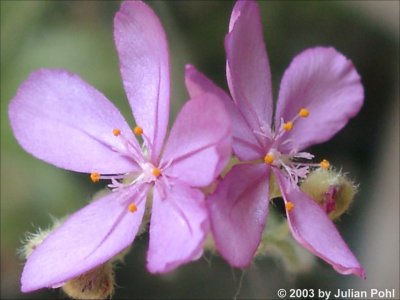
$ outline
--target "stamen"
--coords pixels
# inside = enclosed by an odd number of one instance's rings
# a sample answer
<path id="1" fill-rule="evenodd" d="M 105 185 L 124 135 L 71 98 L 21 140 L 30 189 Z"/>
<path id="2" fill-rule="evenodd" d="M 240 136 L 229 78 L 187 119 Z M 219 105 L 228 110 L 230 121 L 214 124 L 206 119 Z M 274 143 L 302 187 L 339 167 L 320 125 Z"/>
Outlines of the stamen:
<path id="1" fill-rule="evenodd" d="M 289 201 L 285 203 L 285 207 L 288 212 L 289 212 L 294 208 L 294 204 L 291 202 Z"/>
<path id="2" fill-rule="evenodd" d="M 99 182 L 100 178 L 100 174 L 96 172 L 94 172 L 90 174 L 90 178 L 93 183 L 95 183 Z"/>
<path id="3" fill-rule="evenodd" d="M 116 128 L 114 129 L 113 130 L 113 135 L 115 136 L 119 136 L 121 134 L 121 130 Z"/>
<path id="4" fill-rule="evenodd" d="M 133 131 L 135 135 L 142 135 L 143 133 L 143 129 L 141 127 L 137 126 L 136 126 Z"/>
<path id="5" fill-rule="evenodd" d="M 323 169 L 328 170 L 330 166 L 330 164 L 328 160 L 324 159 L 320 162 L 320 167 Z"/>
<path id="6" fill-rule="evenodd" d="M 152 170 L 152 174 L 156 177 L 159 177 L 161 174 L 161 170 L 159 168 L 155 168 Z"/>
<path id="7" fill-rule="evenodd" d="M 293 127 L 293 123 L 290 121 L 288 122 L 287 122 L 283 124 L 283 128 L 286 132 L 290 131 Z"/>
<path id="8" fill-rule="evenodd" d="M 128 208 L 129 212 L 133 213 L 137 211 L 137 205 L 136 207 L 135 202 L 134 204 L 133 202 L 129 204 Z"/>
<path id="9" fill-rule="evenodd" d="M 306 108 L 302 108 L 302 110 L 301 108 L 298 114 L 300 117 L 305 118 L 309 116 L 309 112 Z"/>
<path id="10" fill-rule="evenodd" d="M 270 164 L 271 165 L 274 161 L 275 158 L 274 157 L 272 154 L 267 154 L 266 156 L 265 154 L 264 161 L 266 164 Z"/>

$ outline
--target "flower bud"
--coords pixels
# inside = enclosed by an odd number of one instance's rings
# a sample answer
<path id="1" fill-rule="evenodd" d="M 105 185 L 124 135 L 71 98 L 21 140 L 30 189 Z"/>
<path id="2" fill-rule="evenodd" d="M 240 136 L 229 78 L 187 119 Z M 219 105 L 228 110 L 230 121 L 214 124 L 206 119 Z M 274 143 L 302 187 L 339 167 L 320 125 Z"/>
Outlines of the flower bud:
<path id="1" fill-rule="evenodd" d="M 216 254 L 217 252 L 216 246 L 215 242 L 211 233 L 209 233 L 206 237 L 206 238 L 203 245 L 203 249 L 206 251 L 210 252 L 212 254 Z"/>
<path id="2" fill-rule="evenodd" d="M 111 261 L 99 266 L 68 281 L 62 286 L 62 290 L 70 297 L 74 299 L 103 299 L 110 298 L 114 292 L 114 274 Z"/>
<path id="3" fill-rule="evenodd" d="M 114 264 L 123 262 L 124 257 L 129 251 L 131 247 L 128 247 L 122 251 L 105 263 L 66 282 L 62 285 L 56 286 L 54 288 L 61 287 L 65 294 L 74 299 L 103 299 L 110 298 L 114 292 L 114 277 L 113 266 Z M 53 225 L 49 228 L 45 230 L 40 229 L 34 233 L 27 233 L 23 246 L 18 250 L 19 254 L 23 259 L 27 259 L 44 240 L 61 224 L 64 219 L 60 220 L 53 219 Z"/>
<path id="4" fill-rule="evenodd" d="M 280 188 L 274 175 L 271 175 L 269 181 L 269 199 L 271 200 L 275 198 L 282 197 L 282 195 L 280 189 Z"/>
<path id="5" fill-rule="evenodd" d="M 265 257 L 269 257 L 280 263 L 285 270 L 286 271 L 291 274 L 302 273 L 311 270 L 315 262 L 315 257 L 308 251 L 299 245 L 292 237 L 287 223 L 285 219 L 281 218 L 277 210 L 271 207 L 266 225 L 262 236 L 261 241 L 255 254 L 255 259 L 259 259 Z"/>
<path id="6" fill-rule="evenodd" d="M 48 235 L 58 227 L 62 222 L 62 220 L 53 219 L 53 225 L 49 228 L 44 230 L 39 228 L 37 232 L 31 233 L 26 233 L 23 243 L 22 247 L 17 250 L 17 251 L 19 255 L 22 259 L 26 260 L 39 245 L 46 239 Z"/>
<path id="7" fill-rule="evenodd" d="M 307 194 L 322 207 L 332 220 L 339 218 L 345 211 L 347 211 L 357 191 L 357 186 L 344 174 L 331 169 L 324 169 L 320 168 L 311 172 L 304 181 L 300 185 L 301 190 Z"/>

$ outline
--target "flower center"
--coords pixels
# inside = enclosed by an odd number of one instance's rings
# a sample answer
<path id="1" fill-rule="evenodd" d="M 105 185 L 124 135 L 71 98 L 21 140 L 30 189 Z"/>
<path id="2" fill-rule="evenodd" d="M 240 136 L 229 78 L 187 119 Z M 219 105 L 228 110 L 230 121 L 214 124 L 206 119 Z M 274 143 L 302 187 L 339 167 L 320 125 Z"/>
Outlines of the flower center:
<path id="1" fill-rule="evenodd" d="M 171 163 L 163 164 L 162 167 L 150 161 L 147 149 L 151 147 L 150 141 L 144 133 L 143 129 L 137 125 L 132 131 L 136 136 L 140 136 L 144 139 L 142 147 L 134 138 L 125 136 L 121 130 L 117 128 L 112 130 L 112 134 L 121 140 L 122 147 L 112 149 L 125 156 L 126 156 L 133 160 L 141 169 L 123 174 L 107 175 L 103 175 L 97 172 L 90 173 L 90 178 L 94 184 L 103 179 L 111 180 L 111 182 L 108 186 L 113 192 L 117 191 L 121 191 L 121 200 L 123 203 L 127 203 L 127 210 L 133 213 L 137 211 L 139 203 L 134 202 L 128 197 L 134 193 L 141 193 L 145 184 L 154 184 L 162 198 L 164 198 L 169 187 L 168 179 L 164 171 Z"/>
<path id="2" fill-rule="evenodd" d="M 320 167 L 324 169 L 329 169 L 330 165 L 328 161 L 324 159 L 320 164 L 317 164 L 309 162 L 314 156 L 307 152 L 298 152 L 295 146 L 293 146 L 289 153 L 283 153 L 280 146 L 295 142 L 290 139 L 285 138 L 285 134 L 293 129 L 296 122 L 303 118 L 307 118 L 311 112 L 306 108 L 301 108 L 298 113 L 293 119 L 285 122 L 282 118 L 280 127 L 274 132 L 269 125 L 263 125 L 260 132 L 255 133 L 262 135 L 270 140 L 270 148 L 263 158 L 263 162 L 271 166 L 271 167 L 278 168 L 284 171 L 287 175 L 292 184 L 297 185 L 300 179 L 304 179 L 309 172 L 311 167 Z"/>
<path id="3" fill-rule="evenodd" d="M 161 169 L 157 167 L 155 167 L 152 163 L 148 162 L 146 162 L 141 166 L 142 170 L 142 173 L 138 178 L 142 176 L 141 180 L 144 182 L 148 183 L 155 182 L 157 179 L 161 174 Z"/>
<path id="4" fill-rule="evenodd" d="M 304 160 L 309 160 L 315 157 L 311 154 L 306 152 L 300 152 L 288 154 L 284 154 L 275 148 L 271 148 L 268 153 L 264 157 L 264 162 L 272 167 L 280 169 L 284 171 L 288 176 L 290 180 L 293 184 L 297 185 L 298 181 L 306 177 L 309 172 L 309 168 L 317 165 L 308 162 L 304 162 Z"/>

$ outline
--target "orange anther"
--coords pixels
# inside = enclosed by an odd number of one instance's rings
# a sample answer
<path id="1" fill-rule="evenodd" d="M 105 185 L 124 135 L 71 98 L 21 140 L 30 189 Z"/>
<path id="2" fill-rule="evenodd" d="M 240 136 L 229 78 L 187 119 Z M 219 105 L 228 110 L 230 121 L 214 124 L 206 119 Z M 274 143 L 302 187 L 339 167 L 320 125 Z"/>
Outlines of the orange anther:
<path id="1" fill-rule="evenodd" d="M 152 174 L 156 177 L 159 177 L 161 174 L 161 170 L 159 168 L 155 168 L 152 170 Z"/>
<path id="2" fill-rule="evenodd" d="M 128 208 L 129 212 L 133 213 L 137 211 L 137 205 L 136 207 L 135 202 L 134 204 L 133 202 L 129 204 Z"/>
<path id="3" fill-rule="evenodd" d="M 289 131 L 293 128 L 293 123 L 290 121 L 283 124 L 283 129 L 288 132 Z"/>
<path id="4" fill-rule="evenodd" d="M 305 118 L 309 116 L 309 112 L 306 108 L 302 108 L 301 110 L 300 108 L 299 115 L 299 116 Z"/>
<path id="5" fill-rule="evenodd" d="M 266 156 L 265 154 L 264 161 L 266 164 L 272 164 L 274 160 L 274 156 L 271 154 L 267 154 Z"/>
<path id="6" fill-rule="evenodd" d="M 328 160 L 324 159 L 320 162 L 320 167 L 323 169 L 328 170 L 330 166 L 330 164 Z"/>
<path id="7" fill-rule="evenodd" d="M 93 183 L 95 183 L 99 182 L 100 178 L 100 174 L 96 172 L 94 172 L 90 174 L 90 179 L 91 179 Z"/>
<path id="8" fill-rule="evenodd" d="M 121 134 L 121 130 L 116 128 L 117 129 L 113 129 L 113 135 L 115 136 L 119 136 Z"/>
<path id="9" fill-rule="evenodd" d="M 288 212 L 289 212 L 294 208 L 294 204 L 291 202 L 289 201 L 285 203 L 285 207 Z"/>
<path id="10" fill-rule="evenodd" d="M 133 131 L 135 135 L 142 135 L 143 133 L 143 129 L 141 127 L 137 126 L 136 126 Z"/>

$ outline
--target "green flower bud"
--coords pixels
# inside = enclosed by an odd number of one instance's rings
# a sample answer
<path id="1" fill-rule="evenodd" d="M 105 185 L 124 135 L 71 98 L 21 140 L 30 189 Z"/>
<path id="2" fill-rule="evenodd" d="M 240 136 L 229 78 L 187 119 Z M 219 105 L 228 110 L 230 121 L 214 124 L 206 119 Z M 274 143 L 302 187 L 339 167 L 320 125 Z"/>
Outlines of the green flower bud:
<path id="1" fill-rule="evenodd" d="M 111 298 L 114 292 L 115 279 L 114 278 L 113 265 L 116 263 L 123 263 L 124 257 L 129 251 L 131 247 L 128 247 L 122 251 L 107 262 L 66 282 L 61 288 L 65 294 L 74 299 L 104 299 Z M 60 220 L 53 219 L 53 225 L 49 228 L 45 230 L 39 229 L 34 233 L 27 233 L 25 238 L 24 245 L 18 250 L 20 257 L 26 260 L 45 239 L 63 222 L 65 218 Z"/>
<path id="2" fill-rule="evenodd" d="M 271 207 L 267 221 L 260 244 L 255 255 L 255 259 L 259 259 L 265 257 L 271 257 L 281 264 L 287 272 L 292 274 L 306 272 L 312 269 L 316 258 L 308 251 L 299 245 L 292 237 L 286 220 L 279 216 L 276 210 Z"/>
<path id="3" fill-rule="evenodd" d="M 22 247 L 20 247 L 17 251 L 18 254 L 21 258 L 22 259 L 26 260 L 39 245 L 46 239 L 49 234 L 53 231 L 61 224 L 63 220 L 58 220 L 54 218 L 53 221 L 53 225 L 47 229 L 44 230 L 39 228 L 37 232 L 31 233 L 26 233 L 23 243 Z"/>
<path id="4" fill-rule="evenodd" d="M 62 286 L 62 290 L 70 297 L 74 299 L 106 299 L 111 297 L 114 292 L 114 274 L 111 261 L 106 263 L 87 272 L 75 278 L 68 281 Z"/>
<path id="5" fill-rule="evenodd" d="M 357 191 L 357 186 L 343 173 L 330 169 L 319 168 L 311 172 L 304 181 L 300 185 L 301 190 L 307 194 L 324 209 L 331 219 L 336 219 L 342 215 L 349 207 L 352 202 Z"/>
<path id="6" fill-rule="evenodd" d="M 278 184 L 274 175 L 272 173 L 269 180 L 269 199 L 271 200 L 275 198 L 282 197 L 282 196 L 279 185 Z"/>

